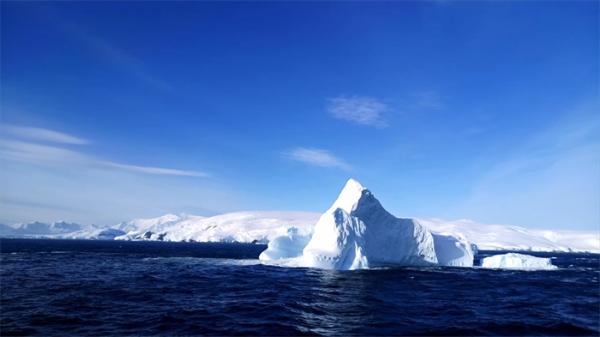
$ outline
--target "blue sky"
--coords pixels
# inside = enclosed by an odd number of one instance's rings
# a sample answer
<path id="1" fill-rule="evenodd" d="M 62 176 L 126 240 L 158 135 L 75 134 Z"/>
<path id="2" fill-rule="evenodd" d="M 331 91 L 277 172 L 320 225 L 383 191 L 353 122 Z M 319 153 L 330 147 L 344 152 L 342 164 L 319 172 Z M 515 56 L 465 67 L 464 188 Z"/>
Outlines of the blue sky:
<path id="1" fill-rule="evenodd" d="M 110 224 L 136 217 L 157 216 L 170 211 L 206 215 L 230 211 L 259 209 L 322 211 L 328 207 L 347 178 L 354 177 L 371 189 L 387 209 L 399 216 L 469 218 L 480 222 L 513 224 L 532 228 L 597 229 L 600 224 L 599 2 L 438 2 L 341 3 L 65 2 L 2 2 L 0 170 L 0 222 L 68 220 L 87 223 Z"/>

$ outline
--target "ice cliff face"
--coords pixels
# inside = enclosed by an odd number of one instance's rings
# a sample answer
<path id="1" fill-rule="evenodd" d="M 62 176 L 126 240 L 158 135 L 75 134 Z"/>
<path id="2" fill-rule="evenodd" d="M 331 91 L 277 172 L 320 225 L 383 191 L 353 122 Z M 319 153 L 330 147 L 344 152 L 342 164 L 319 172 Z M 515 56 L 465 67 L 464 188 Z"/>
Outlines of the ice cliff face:
<path id="1" fill-rule="evenodd" d="M 461 236 L 444 235 L 435 233 L 432 233 L 434 240 L 434 244 L 437 260 L 438 258 L 438 265 L 444 266 L 465 267 L 469 267 L 473 265 L 474 256 L 477 254 L 477 247 L 475 244 L 471 243 Z"/>
<path id="2" fill-rule="evenodd" d="M 352 269 L 361 269 L 381 265 L 427 266 L 434 265 L 463 266 L 473 266 L 473 254 L 470 243 L 457 238 L 432 234 L 427 228 L 419 224 L 416 220 L 397 218 L 385 210 L 372 193 L 355 180 L 349 179 L 335 202 L 320 218 L 314 227 L 311 239 L 301 252 L 292 253 L 288 250 L 285 257 L 281 254 L 282 248 L 270 245 L 260 258 L 265 261 L 283 258 L 295 257 L 297 264 L 301 266 L 343 270 Z"/>

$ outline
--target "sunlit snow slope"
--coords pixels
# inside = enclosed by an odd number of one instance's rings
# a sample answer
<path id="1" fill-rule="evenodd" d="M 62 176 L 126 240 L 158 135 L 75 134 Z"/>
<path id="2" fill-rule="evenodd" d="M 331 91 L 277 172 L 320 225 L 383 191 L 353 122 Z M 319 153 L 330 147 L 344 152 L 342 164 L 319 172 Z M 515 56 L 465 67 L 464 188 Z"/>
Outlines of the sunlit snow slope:
<path id="1" fill-rule="evenodd" d="M 513 250 L 536 251 L 577 251 L 600 252 L 600 231 L 567 231 L 526 229 L 518 226 L 498 225 L 483 224 L 468 220 L 445 221 L 438 219 L 419 219 L 419 222 L 438 233 L 445 233 L 453 235 L 461 234 L 468 240 L 476 244 L 479 250 Z"/>
<path id="2" fill-rule="evenodd" d="M 321 215 L 320 213 L 285 211 L 247 211 L 230 213 L 209 217 L 180 214 L 169 214 L 156 218 L 136 219 L 113 226 L 85 225 L 61 221 L 50 223 L 34 222 L 5 225 L 0 224 L 0 237 L 59 238 L 140 240 L 186 241 L 209 242 L 247 242 L 266 243 L 277 237 L 288 236 L 279 240 L 292 240 L 291 244 L 305 244 Z M 561 251 L 575 251 L 600 252 L 600 231 L 571 231 L 528 229 L 516 226 L 483 224 L 468 220 L 445 221 L 438 219 L 417 219 L 419 223 L 433 233 L 462 238 L 475 244 L 481 250 Z M 437 236 L 439 248 L 443 246 L 443 237 Z"/>

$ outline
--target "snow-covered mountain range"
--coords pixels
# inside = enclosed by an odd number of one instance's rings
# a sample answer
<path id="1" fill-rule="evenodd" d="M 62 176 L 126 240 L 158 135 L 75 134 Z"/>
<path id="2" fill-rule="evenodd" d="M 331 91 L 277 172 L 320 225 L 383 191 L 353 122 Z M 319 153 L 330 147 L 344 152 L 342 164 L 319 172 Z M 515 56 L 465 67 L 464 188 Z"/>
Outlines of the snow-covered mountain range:
<path id="1" fill-rule="evenodd" d="M 111 240 L 118 236 L 126 234 L 119 229 L 106 226 L 90 225 L 85 225 L 74 223 L 69 223 L 61 221 L 50 223 L 45 223 L 37 222 L 23 223 L 8 225 L 0 224 L 0 237 L 23 238 L 43 238 L 66 239 L 106 239 Z"/>
<path id="2" fill-rule="evenodd" d="M 479 250 L 519 250 L 526 251 L 593 252 L 600 253 L 600 231 L 551 230 L 529 229 L 516 226 L 478 223 L 474 221 L 465 219 L 452 221 L 446 221 L 439 219 L 420 219 L 418 221 L 436 233 L 456 235 L 460 234 L 477 245 Z"/>
<path id="3" fill-rule="evenodd" d="M 290 229 L 301 235 L 310 235 L 321 213 L 288 211 L 248 211 L 229 213 L 209 217 L 181 214 L 169 214 L 156 218 L 136 219 L 113 226 L 85 225 L 64 222 L 44 223 L 36 222 L 8 225 L 0 225 L 0 237 L 53 238 L 84 239 L 149 240 L 178 241 L 266 243 L 277 237 L 287 234 Z M 433 233 L 462 238 L 477 245 L 480 250 L 562 251 L 593 252 L 600 253 L 600 231 L 570 231 L 527 229 L 515 226 L 487 224 L 483 224 L 468 220 L 445 221 L 440 219 L 416 219 Z"/>
<path id="4" fill-rule="evenodd" d="M 254 212 L 237 212 L 224 214 L 211 217 L 205 217 L 182 214 L 178 215 L 170 214 L 156 218 L 148 219 L 137 219 L 121 224 L 117 227 L 127 233 L 115 238 L 118 240 L 132 240 L 145 239 L 169 241 L 223 242 L 266 243 L 277 236 L 285 234 L 289 228 L 295 227 L 304 233 L 308 233 L 318 218 L 318 213 L 304 212 L 252 211 Z"/>

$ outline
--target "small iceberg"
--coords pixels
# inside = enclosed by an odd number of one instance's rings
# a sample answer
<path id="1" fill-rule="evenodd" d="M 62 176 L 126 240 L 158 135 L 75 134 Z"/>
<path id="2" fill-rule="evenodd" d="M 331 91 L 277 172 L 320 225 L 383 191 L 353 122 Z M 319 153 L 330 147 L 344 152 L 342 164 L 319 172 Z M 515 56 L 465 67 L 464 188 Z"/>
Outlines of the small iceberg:
<path id="1" fill-rule="evenodd" d="M 483 268 L 500 269 L 525 270 L 554 270 L 558 268 L 551 263 L 551 258 L 542 258 L 529 255 L 514 253 L 508 253 L 506 254 L 494 255 L 483 259 L 481 267 Z"/>
<path id="2" fill-rule="evenodd" d="M 302 252 L 303 248 L 307 245 L 310 239 L 310 235 L 304 235 L 295 227 L 288 228 L 287 234 L 275 238 L 268 243 L 268 249 L 262 252 L 258 258 L 262 261 L 268 261 L 292 258 L 298 257 Z"/>

